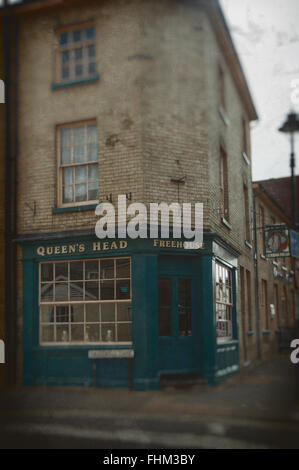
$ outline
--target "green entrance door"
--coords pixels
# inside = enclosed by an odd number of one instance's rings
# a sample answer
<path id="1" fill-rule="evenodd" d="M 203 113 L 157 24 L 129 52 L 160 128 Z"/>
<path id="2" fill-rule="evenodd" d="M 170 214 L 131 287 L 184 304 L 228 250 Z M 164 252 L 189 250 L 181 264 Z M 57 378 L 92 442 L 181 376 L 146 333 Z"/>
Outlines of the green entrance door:
<path id="1" fill-rule="evenodd" d="M 194 306 L 193 298 L 192 279 L 188 277 L 173 276 L 161 277 L 158 280 L 158 300 L 159 304 L 158 308 L 159 330 L 159 360 L 160 372 L 168 373 L 189 372 L 197 371 L 199 368 L 199 359 L 196 355 L 194 344 L 193 317 L 193 304 Z"/>

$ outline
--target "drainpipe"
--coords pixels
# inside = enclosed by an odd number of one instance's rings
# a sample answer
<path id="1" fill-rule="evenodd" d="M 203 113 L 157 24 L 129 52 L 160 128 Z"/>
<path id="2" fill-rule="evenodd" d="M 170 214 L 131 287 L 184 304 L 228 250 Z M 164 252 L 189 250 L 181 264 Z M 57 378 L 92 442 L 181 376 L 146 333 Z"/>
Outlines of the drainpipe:
<path id="1" fill-rule="evenodd" d="M 8 10 L 3 19 L 4 69 L 5 97 L 4 145 L 5 175 L 5 255 L 5 315 L 6 359 L 6 380 L 8 385 L 12 386 L 16 384 L 16 356 L 17 340 L 16 289 L 16 247 L 12 240 L 15 238 L 16 226 L 16 173 L 15 173 L 17 157 L 17 97 L 16 93 L 17 89 L 17 69 L 16 65 L 17 49 L 17 24 L 10 6 L 6 0 L 3 7 Z M 12 50 L 11 40 L 13 35 L 14 45 L 14 62 L 11 54 Z M 14 75 L 12 78 L 12 64 L 14 67 Z M 12 95 L 12 85 L 15 89 Z"/>
<path id="2" fill-rule="evenodd" d="M 256 322 L 256 327 L 257 349 L 257 355 L 258 359 L 261 359 L 261 349 L 260 326 L 260 319 L 259 296 L 259 283 L 258 260 L 258 253 L 257 234 L 256 211 L 256 200 L 257 194 L 256 195 L 253 190 L 253 218 L 254 252 L 254 260 L 255 282 L 255 300 Z"/>

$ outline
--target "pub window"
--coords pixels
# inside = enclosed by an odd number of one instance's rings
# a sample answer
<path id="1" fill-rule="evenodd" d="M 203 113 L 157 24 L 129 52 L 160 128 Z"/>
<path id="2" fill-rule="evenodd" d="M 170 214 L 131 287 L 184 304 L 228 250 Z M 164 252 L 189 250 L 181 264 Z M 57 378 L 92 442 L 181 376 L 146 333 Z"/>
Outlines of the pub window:
<path id="1" fill-rule="evenodd" d="M 216 263 L 216 333 L 218 342 L 230 340 L 233 338 L 232 323 L 232 310 L 233 306 L 232 287 L 232 271 L 228 268 L 221 264 Z"/>
<path id="2" fill-rule="evenodd" d="M 96 58 L 96 29 L 94 24 L 89 23 L 83 25 L 60 29 L 56 31 L 56 82 L 66 82 L 80 80 L 93 77 L 97 75 Z"/>
<path id="3" fill-rule="evenodd" d="M 221 146 L 220 148 L 220 209 L 221 217 L 227 220 L 228 222 L 229 218 L 229 212 L 228 185 L 227 162 L 227 155 L 223 148 Z"/>
<path id="4" fill-rule="evenodd" d="M 178 279 L 178 303 L 179 325 L 179 336 L 192 336 L 192 314 L 191 291 L 191 279 Z"/>
<path id="5" fill-rule="evenodd" d="M 58 140 L 58 206 L 64 206 L 83 205 L 87 203 L 94 203 L 98 201 L 98 134 L 96 122 L 91 121 L 59 126 L 57 134 Z"/>
<path id="6" fill-rule="evenodd" d="M 171 315 L 171 279 L 166 279 L 160 278 L 158 281 L 158 308 L 159 330 L 159 336 L 172 336 Z"/>
<path id="7" fill-rule="evenodd" d="M 76 261 L 40 262 L 40 279 L 39 298 L 40 320 L 40 344 L 49 344 L 127 343 L 131 343 L 131 326 L 132 322 L 131 307 L 131 269 L 130 258 L 107 258 Z"/>

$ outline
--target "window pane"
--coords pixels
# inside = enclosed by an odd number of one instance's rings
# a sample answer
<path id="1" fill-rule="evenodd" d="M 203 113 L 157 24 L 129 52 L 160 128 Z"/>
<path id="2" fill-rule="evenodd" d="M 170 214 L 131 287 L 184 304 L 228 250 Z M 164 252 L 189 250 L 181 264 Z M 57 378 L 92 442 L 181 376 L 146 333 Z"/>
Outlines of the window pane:
<path id="1" fill-rule="evenodd" d="M 89 26 L 91 27 L 87 27 L 85 31 L 86 36 L 86 40 L 89 41 L 91 41 L 95 39 L 96 31 L 95 26 Z"/>
<path id="2" fill-rule="evenodd" d="M 114 322 L 115 320 L 115 304 L 113 303 L 104 303 L 106 304 L 101 304 L 101 322 Z"/>
<path id="3" fill-rule="evenodd" d="M 52 281 L 53 279 L 53 264 L 51 263 L 42 263 L 41 266 L 41 281 L 43 282 L 48 281 Z"/>
<path id="4" fill-rule="evenodd" d="M 76 43 L 82 41 L 82 30 L 78 29 L 80 30 L 74 30 L 72 33 L 73 42 Z"/>
<path id="5" fill-rule="evenodd" d="M 97 141 L 97 125 L 95 124 L 93 125 L 88 125 L 87 128 L 87 142 L 92 143 L 98 142 Z"/>
<path id="6" fill-rule="evenodd" d="M 129 323 L 125 323 L 123 324 L 118 324 L 117 327 L 117 334 L 118 338 L 117 338 L 119 342 L 127 342 L 131 341 L 131 324 Z"/>
<path id="7" fill-rule="evenodd" d="M 73 280 L 83 280 L 83 262 L 79 261 L 75 261 L 77 262 L 71 262 L 70 265 L 70 279 Z"/>
<path id="8" fill-rule="evenodd" d="M 72 144 L 72 130 L 69 128 L 63 128 L 65 129 L 61 129 L 61 142 L 62 146 L 71 146 Z"/>
<path id="9" fill-rule="evenodd" d="M 75 61 L 79 61 L 83 59 L 83 48 L 81 47 L 82 48 L 78 48 L 74 49 L 74 59 Z"/>
<path id="10" fill-rule="evenodd" d="M 74 128 L 74 145 L 84 144 L 84 126 L 79 126 Z"/>
<path id="11" fill-rule="evenodd" d="M 85 264 L 85 279 L 87 280 L 98 279 L 98 261 L 86 261 Z"/>
<path id="12" fill-rule="evenodd" d="M 54 340 L 54 327 L 52 326 L 43 326 L 41 329 L 41 341 L 44 342 L 53 342 Z"/>
<path id="13" fill-rule="evenodd" d="M 98 159 L 97 156 L 97 144 L 88 144 L 87 147 L 87 161 L 96 161 Z"/>
<path id="14" fill-rule="evenodd" d="M 84 305 L 72 305 L 70 306 L 71 310 L 71 322 L 75 323 L 79 323 L 84 322 Z"/>
<path id="15" fill-rule="evenodd" d="M 83 341 L 84 339 L 84 325 L 72 325 L 71 330 L 71 337 L 72 341 Z"/>
<path id="16" fill-rule="evenodd" d="M 70 147 L 66 147 L 61 149 L 61 161 L 62 165 L 70 164 L 71 162 L 71 149 Z"/>
<path id="17" fill-rule="evenodd" d="M 120 300 L 125 299 L 129 299 L 130 297 L 130 280 L 117 280 L 116 283 L 117 299 Z"/>
<path id="18" fill-rule="evenodd" d="M 41 301 L 47 302 L 46 301 L 50 302 L 53 301 L 53 293 L 54 289 L 53 288 L 53 284 L 43 284 L 41 287 Z"/>
<path id="19" fill-rule="evenodd" d="M 84 71 L 83 64 L 76 64 L 75 67 L 75 77 L 81 77 L 83 74 L 83 69 Z"/>
<path id="20" fill-rule="evenodd" d="M 89 183 L 88 188 L 88 200 L 92 201 L 93 200 L 97 200 L 98 198 L 98 183 Z"/>
<path id="21" fill-rule="evenodd" d="M 116 278 L 130 278 L 130 260 L 126 258 L 127 259 L 117 259 L 116 262 Z"/>
<path id="22" fill-rule="evenodd" d="M 62 80 L 68 79 L 70 76 L 70 67 L 68 66 L 63 66 L 61 69 L 61 76 Z"/>
<path id="23" fill-rule="evenodd" d="M 68 300 L 68 284 L 66 283 L 56 283 L 55 286 L 55 300 L 60 301 L 64 301 Z"/>
<path id="24" fill-rule="evenodd" d="M 59 342 L 68 342 L 69 340 L 69 333 L 68 326 L 66 325 L 62 326 L 57 326 L 56 331 L 56 341 Z"/>
<path id="25" fill-rule="evenodd" d="M 68 63 L 70 60 L 70 51 L 68 50 L 66 50 L 61 52 L 61 63 L 64 64 Z"/>
<path id="26" fill-rule="evenodd" d="M 77 167 L 76 168 L 76 183 L 79 183 L 86 182 L 86 175 L 87 171 L 86 170 L 86 166 L 79 166 Z"/>
<path id="27" fill-rule="evenodd" d="M 81 146 L 75 146 L 74 149 L 74 163 L 80 163 L 84 162 L 84 147 L 83 145 Z"/>
<path id="28" fill-rule="evenodd" d="M 87 304 L 85 305 L 86 311 L 86 322 L 99 322 L 100 319 L 99 314 L 99 305 L 97 304 Z"/>
<path id="29" fill-rule="evenodd" d="M 76 201 L 79 202 L 86 201 L 87 197 L 86 189 L 86 185 L 84 184 L 79 184 L 81 185 L 76 185 L 76 190 L 75 188 L 76 194 Z"/>
<path id="30" fill-rule="evenodd" d="M 114 274 L 114 260 L 101 260 L 100 263 L 100 278 L 103 279 L 112 279 L 115 277 Z"/>
<path id="31" fill-rule="evenodd" d="M 96 54 L 95 44 L 91 44 L 93 45 L 88 45 L 86 49 L 87 49 L 87 57 L 90 58 L 94 58 Z"/>
<path id="32" fill-rule="evenodd" d="M 170 308 L 160 308 L 159 311 L 159 336 L 171 336 L 171 312 Z"/>
<path id="33" fill-rule="evenodd" d="M 71 186 L 67 186 L 63 188 L 63 203 L 70 203 L 74 201 L 73 192 L 73 187 Z"/>
<path id="34" fill-rule="evenodd" d="M 191 281 L 190 279 L 186 279 L 184 280 L 180 279 L 179 281 L 178 279 L 178 302 L 180 306 L 189 307 L 191 306 Z"/>
<path id="35" fill-rule="evenodd" d="M 79 300 L 83 300 L 83 282 L 73 282 L 71 283 L 70 284 L 70 300 L 73 301 Z"/>
<path id="36" fill-rule="evenodd" d="M 55 277 L 56 281 L 59 280 L 67 280 L 68 278 L 68 263 L 55 263 Z"/>
<path id="37" fill-rule="evenodd" d="M 171 302 L 171 295 L 170 297 L 171 291 L 171 284 L 169 279 L 159 279 L 158 282 L 158 297 L 159 307 L 166 306 L 170 306 Z"/>
<path id="38" fill-rule="evenodd" d="M 89 182 L 90 180 L 97 181 L 98 179 L 98 165 L 96 164 L 90 164 L 92 165 L 88 165 L 88 178 Z"/>
<path id="39" fill-rule="evenodd" d="M 102 340 L 107 342 L 111 342 L 115 341 L 115 325 L 113 324 L 103 324 L 102 327 Z"/>
<path id="40" fill-rule="evenodd" d="M 69 321 L 69 309 L 68 305 L 63 305 L 65 306 L 56 306 L 56 323 L 68 323 Z"/>
<path id="41" fill-rule="evenodd" d="M 192 332 L 191 317 L 191 309 L 183 308 L 179 308 L 179 335 L 182 336 L 191 336 Z"/>
<path id="42" fill-rule="evenodd" d="M 117 321 L 129 321 L 129 323 L 132 319 L 131 314 L 131 303 L 124 302 L 126 303 L 117 303 Z"/>
<path id="43" fill-rule="evenodd" d="M 41 307 L 41 321 L 44 323 L 53 323 L 54 321 L 54 306 L 45 305 Z"/>
<path id="44" fill-rule="evenodd" d="M 90 301 L 94 300 L 98 300 L 99 296 L 99 289 L 98 282 L 94 281 L 87 281 L 85 284 L 85 300 Z"/>
<path id="45" fill-rule="evenodd" d="M 85 341 L 94 342 L 100 341 L 99 340 L 99 324 L 90 324 L 85 326 Z"/>
<path id="46" fill-rule="evenodd" d="M 59 44 L 60 46 L 64 46 L 68 44 L 69 40 L 69 34 L 68 32 L 64 32 L 59 35 Z"/>
<path id="47" fill-rule="evenodd" d="M 103 281 L 102 279 L 100 287 L 100 292 L 101 300 L 110 300 L 114 299 L 114 282 L 113 280 L 109 281 Z"/>
<path id="48" fill-rule="evenodd" d="M 73 168 L 69 167 L 63 169 L 63 184 L 72 184 L 73 182 Z"/>
<path id="49" fill-rule="evenodd" d="M 95 75 L 96 73 L 96 64 L 95 62 L 92 62 L 88 63 L 88 74 L 91 75 Z"/>

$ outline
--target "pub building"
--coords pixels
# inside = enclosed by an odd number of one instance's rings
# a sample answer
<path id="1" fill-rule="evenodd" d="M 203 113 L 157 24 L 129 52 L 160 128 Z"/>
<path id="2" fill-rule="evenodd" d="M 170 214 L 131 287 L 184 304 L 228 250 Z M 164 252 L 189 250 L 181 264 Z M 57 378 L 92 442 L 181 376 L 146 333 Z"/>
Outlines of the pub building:
<path id="1" fill-rule="evenodd" d="M 256 358 L 256 333 L 247 338 L 248 322 L 240 300 L 239 266 L 252 280 L 246 298 L 251 299 L 251 316 L 255 325 L 253 278 L 252 202 L 250 124 L 257 116 L 242 68 L 218 0 L 136 0 L 68 1 L 68 6 L 46 0 L 14 4 L 10 9 L 11 32 L 18 44 L 13 48 L 7 75 L 18 98 L 18 117 L 10 135 L 16 134 L 18 145 L 14 155 L 17 175 L 15 179 L 17 267 L 16 284 L 17 306 L 9 320 L 17 326 L 17 376 L 24 385 L 75 385 L 109 387 L 131 387 L 135 390 L 157 390 L 165 377 L 193 377 L 214 385 L 238 372 L 243 363 Z M 100 202 L 115 202 L 120 194 L 127 194 L 127 203 L 203 203 L 204 236 L 202 249 L 185 249 L 181 240 L 127 238 L 100 240 L 95 236 L 95 209 Z M 250 340 L 245 357 L 244 346 Z"/>
<path id="2" fill-rule="evenodd" d="M 56 238 L 48 237 L 46 242 L 31 238 L 22 240 L 23 286 L 23 384 L 83 385 L 87 386 L 120 387 L 130 386 L 130 366 L 133 371 L 133 386 L 135 390 L 159 389 L 161 375 L 184 374 L 207 379 L 208 384 L 217 384 L 221 378 L 239 370 L 239 353 L 236 311 L 236 279 L 237 253 L 223 245 L 222 241 L 213 235 L 206 234 L 203 248 L 196 250 L 184 248 L 181 240 L 135 239 L 100 241 L 94 236 L 82 235 L 79 242 L 68 234 L 53 234 Z M 94 378 L 94 363 L 88 351 L 105 350 L 98 358 Z M 134 351 L 132 356 L 117 354 L 116 350 Z"/>

